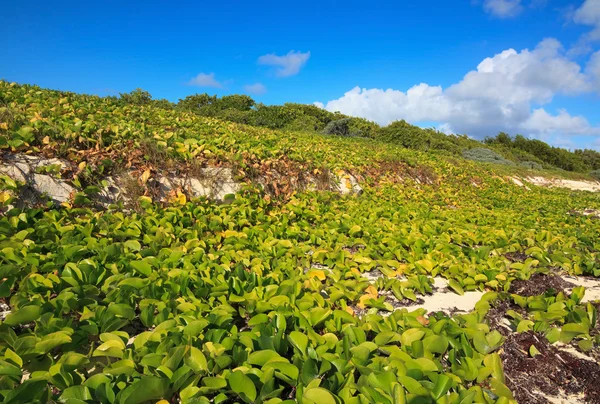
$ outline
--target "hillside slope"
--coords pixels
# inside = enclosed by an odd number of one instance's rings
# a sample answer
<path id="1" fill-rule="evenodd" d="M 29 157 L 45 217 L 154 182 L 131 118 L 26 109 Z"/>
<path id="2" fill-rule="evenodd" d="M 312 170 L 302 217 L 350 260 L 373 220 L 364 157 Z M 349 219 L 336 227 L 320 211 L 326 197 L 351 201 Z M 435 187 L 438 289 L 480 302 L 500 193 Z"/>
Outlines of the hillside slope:
<path id="1" fill-rule="evenodd" d="M 535 175 L 520 168 L 479 164 L 460 159 L 413 151 L 374 140 L 277 131 L 235 124 L 152 106 L 121 105 L 112 100 L 0 83 L 0 147 L 4 166 L 25 155 L 60 159 L 60 166 L 44 163 L 32 171 L 73 187 L 63 204 L 22 201 L 21 207 L 12 208 L 24 187 L 5 175 L 1 177 L 3 211 L 0 217 L 0 296 L 4 310 L 0 330 L 0 394 L 6 402 L 188 402 L 404 403 L 543 402 L 549 396 L 568 400 L 578 395 L 593 403 L 600 398 L 599 365 L 580 356 L 600 357 L 596 298 L 575 285 L 600 277 L 599 194 L 516 184 L 509 177 Z M 240 192 L 219 204 L 207 197 L 193 198 L 185 187 L 175 184 L 163 196 L 156 192 L 163 178 L 202 178 L 216 168 L 228 169 Z M 441 291 L 446 299 L 478 293 L 478 303 L 470 308 L 427 311 L 423 302 Z M 107 178 L 129 180 L 124 200 L 101 205 L 96 197 L 107 184 Z M 541 375 L 536 373 L 558 355 L 571 365 Z M 550 344 L 571 344 L 577 356 Z M 353 187 L 356 180 L 363 192 L 331 192 Z M 528 372 L 515 362 L 527 361 Z"/>

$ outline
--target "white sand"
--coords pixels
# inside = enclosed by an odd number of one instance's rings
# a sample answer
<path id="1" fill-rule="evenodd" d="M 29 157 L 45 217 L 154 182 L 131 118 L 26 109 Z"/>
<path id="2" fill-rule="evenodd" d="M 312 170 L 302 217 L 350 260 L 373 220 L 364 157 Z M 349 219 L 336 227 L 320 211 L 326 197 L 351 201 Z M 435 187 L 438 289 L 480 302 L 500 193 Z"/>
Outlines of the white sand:
<path id="1" fill-rule="evenodd" d="M 563 179 L 555 178 L 549 178 L 538 176 L 533 176 L 522 179 L 517 179 L 518 181 L 523 183 L 525 181 L 530 183 L 534 185 L 552 187 L 569 188 L 567 189 L 578 190 L 596 192 L 600 192 L 600 182 L 596 181 L 572 180 Z M 515 177 L 513 177 L 513 182 L 515 181 Z"/>
<path id="2" fill-rule="evenodd" d="M 567 275 L 563 275 L 562 278 L 567 281 L 572 283 L 578 286 L 584 286 L 586 289 L 584 297 L 582 300 L 582 303 L 592 302 L 595 301 L 600 300 L 600 278 L 584 277 L 578 277 Z M 570 289 L 567 290 L 570 291 Z"/>

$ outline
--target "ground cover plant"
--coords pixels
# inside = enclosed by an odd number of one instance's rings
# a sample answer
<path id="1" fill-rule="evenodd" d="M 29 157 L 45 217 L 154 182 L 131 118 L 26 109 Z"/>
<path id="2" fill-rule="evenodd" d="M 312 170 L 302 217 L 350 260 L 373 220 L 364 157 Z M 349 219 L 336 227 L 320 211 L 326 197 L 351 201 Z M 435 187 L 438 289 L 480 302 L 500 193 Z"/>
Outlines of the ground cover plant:
<path id="1" fill-rule="evenodd" d="M 600 209 L 598 194 L 554 189 L 517 187 L 494 167 L 360 137 L 274 130 L 232 123 L 150 103 L 142 93 L 135 104 L 0 82 L 0 150 L 4 153 L 44 154 L 72 160 L 74 168 L 59 173 L 78 189 L 70 203 L 9 210 L 9 192 L 20 186 L 9 178 L 0 176 L 3 210 L 0 219 L 0 392 L 3 402 L 198 403 L 509 403 L 527 400 L 512 378 L 517 361 L 530 363 L 551 357 L 555 343 L 570 344 L 582 354 L 598 356 L 597 302 L 583 302 L 586 290 L 546 279 L 563 274 L 600 277 L 600 221 L 590 216 L 569 214 L 584 209 Z M 148 174 L 167 169 L 192 170 L 198 166 L 229 166 L 245 187 L 227 204 L 179 196 L 161 205 L 142 192 L 134 209 L 117 205 L 98 210 L 86 198 L 110 171 L 133 168 Z M 433 292 L 435 277 L 444 277 L 454 293 L 485 292 L 470 313 L 429 312 L 412 305 Z M 360 177 L 363 194 L 350 195 L 294 188 L 290 179 L 315 170 L 324 172 L 344 170 Z M 579 391 L 592 403 L 599 395 L 591 380 Z M 252 180 L 267 172 L 275 186 L 271 191 Z M 364 275 L 375 272 L 381 275 L 373 283 Z"/>

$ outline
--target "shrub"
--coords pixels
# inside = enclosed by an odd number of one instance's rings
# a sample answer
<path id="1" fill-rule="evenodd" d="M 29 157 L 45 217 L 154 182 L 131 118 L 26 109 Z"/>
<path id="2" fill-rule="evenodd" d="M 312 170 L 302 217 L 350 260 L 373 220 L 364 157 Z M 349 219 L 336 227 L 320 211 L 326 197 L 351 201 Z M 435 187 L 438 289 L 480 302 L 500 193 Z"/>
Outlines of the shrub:
<path id="1" fill-rule="evenodd" d="M 593 177 L 598 180 L 600 180 L 600 169 L 598 169 L 591 171 L 589 174 Z"/>
<path id="2" fill-rule="evenodd" d="M 381 129 L 378 136 L 384 141 L 399 144 L 404 147 L 419 150 L 424 150 L 428 148 L 428 143 L 429 137 L 427 133 L 424 129 L 414 126 L 403 120 L 399 121 L 396 121 Z"/>
<path id="3" fill-rule="evenodd" d="M 230 108 L 217 112 L 215 115 L 216 118 L 224 120 L 238 123 L 247 124 L 251 122 L 251 116 L 254 111 L 246 111 Z"/>
<path id="4" fill-rule="evenodd" d="M 345 118 L 329 122 L 323 131 L 324 134 L 334 135 L 341 136 L 351 136 L 350 128 L 350 124 L 351 118 Z"/>
<path id="5" fill-rule="evenodd" d="M 474 149 L 463 150 L 463 157 L 470 160 L 481 162 L 486 162 L 500 164 L 511 165 L 515 165 L 515 163 L 511 161 L 506 159 L 502 156 L 491 150 L 486 148 L 472 148 Z"/>
<path id="6" fill-rule="evenodd" d="M 531 169 L 538 170 L 542 170 L 542 165 L 536 162 L 532 161 L 523 161 L 519 163 L 519 167 L 520 166 Z"/>
<path id="7" fill-rule="evenodd" d="M 309 115 L 302 115 L 297 117 L 289 123 L 284 126 L 284 129 L 292 131 L 308 131 L 313 132 L 319 130 L 322 126 L 320 121 L 316 117 Z"/>
<path id="8" fill-rule="evenodd" d="M 351 135 L 366 137 L 371 138 L 375 138 L 380 127 L 376 123 L 363 118 L 352 117 L 349 123 L 349 128 Z"/>
<path id="9" fill-rule="evenodd" d="M 128 93 L 120 93 L 120 99 L 124 104 L 143 105 L 148 104 L 152 101 L 152 97 L 150 93 L 142 89 L 138 88 Z"/>

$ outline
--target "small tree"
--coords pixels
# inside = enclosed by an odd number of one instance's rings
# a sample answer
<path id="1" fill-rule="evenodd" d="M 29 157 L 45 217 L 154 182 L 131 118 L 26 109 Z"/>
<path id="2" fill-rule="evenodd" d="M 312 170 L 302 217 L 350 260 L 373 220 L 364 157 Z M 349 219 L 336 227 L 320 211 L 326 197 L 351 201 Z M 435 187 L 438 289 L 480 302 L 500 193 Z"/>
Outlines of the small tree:
<path id="1" fill-rule="evenodd" d="M 331 135 L 344 136 L 351 136 L 350 128 L 350 124 L 351 118 L 344 118 L 338 120 L 332 121 L 327 124 L 323 131 L 323 133 Z"/>
<path id="2" fill-rule="evenodd" d="M 120 100 L 126 104 L 139 105 L 144 105 L 148 104 L 152 101 L 152 97 L 150 93 L 140 88 L 138 88 L 128 93 L 120 93 Z"/>

